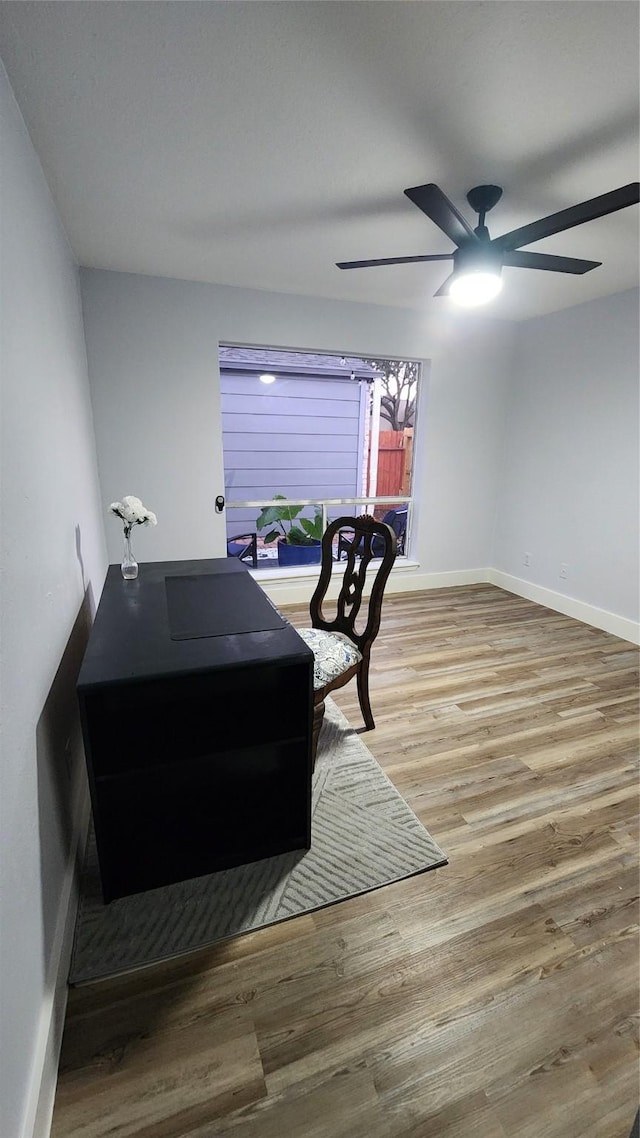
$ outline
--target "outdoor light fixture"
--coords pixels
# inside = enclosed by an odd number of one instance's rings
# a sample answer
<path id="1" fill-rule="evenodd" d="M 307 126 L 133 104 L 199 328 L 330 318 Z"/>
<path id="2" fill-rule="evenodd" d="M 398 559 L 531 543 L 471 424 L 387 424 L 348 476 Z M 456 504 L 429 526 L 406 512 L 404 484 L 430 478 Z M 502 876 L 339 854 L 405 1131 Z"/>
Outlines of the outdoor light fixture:
<path id="1" fill-rule="evenodd" d="M 502 287 L 502 258 L 500 252 L 476 246 L 469 248 L 461 247 L 454 255 L 454 273 L 450 281 L 448 293 L 458 304 L 469 307 L 481 305 L 488 302 L 497 296 Z"/>
<path id="2" fill-rule="evenodd" d="M 272 374 L 263 374 L 259 376 L 260 381 L 265 384 L 273 384 L 276 380 L 276 376 Z"/>

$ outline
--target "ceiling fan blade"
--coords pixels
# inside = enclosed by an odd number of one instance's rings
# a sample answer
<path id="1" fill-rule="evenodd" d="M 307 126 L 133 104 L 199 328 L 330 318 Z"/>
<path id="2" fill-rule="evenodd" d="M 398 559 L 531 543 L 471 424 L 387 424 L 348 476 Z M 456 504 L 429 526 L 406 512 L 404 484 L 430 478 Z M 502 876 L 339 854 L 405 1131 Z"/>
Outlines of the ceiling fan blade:
<path id="1" fill-rule="evenodd" d="M 640 183 L 635 182 L 563 210 L 494 239 L 492 245 L 506 251 L 511 251 L 557 233 L 598 218 L 639 202 L 640 198 Z"/>
<path id="2" fill-rule="evenodd" d="M 467 245 L 470 241 L 476 243 L 478 239 L 473 229 L 436 184 L 427 185 L 410 188 L 404 190 L 405 195 L 435 223 L 457 246 Z"/>
<path id="3" fill-rule="evenodd" d="M 503 260 L 504 266 L 546 270 L 550 271 L 573 274 L 583 274 L 603 264 L 598 262 L 518 250 L 505 253 Z"/>
<path id="4" fill-rule="evenodd" d="M 448 260 L 452 260 L 453 254 L 437 254 L 433 255 L 424 255 L 393 258 L 387 258 L 345 262 L 337 263 L 337 267 L 341 269 L 349 269 L 413 263 L 437 261 Z"/>
<path id="5" fill-rule="evenodd" d="M 454 273 L 450 274 L 443 283 L 438 290 L 434 293 L 434 297 L 445 296 L 449 295 L 449 288 L 453 280 L 456 275 L 455 271 Z"/>

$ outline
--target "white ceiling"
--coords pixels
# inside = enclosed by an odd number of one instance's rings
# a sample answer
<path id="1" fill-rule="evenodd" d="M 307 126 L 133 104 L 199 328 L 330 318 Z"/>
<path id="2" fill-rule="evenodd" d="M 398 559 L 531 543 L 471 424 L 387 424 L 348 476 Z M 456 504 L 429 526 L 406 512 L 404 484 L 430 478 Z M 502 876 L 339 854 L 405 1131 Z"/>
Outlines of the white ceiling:
<path id="1" fill-rule="evenodd" d="M 89 266 L 397 306 L 453 305 L 449 298 L 430 299 L 449 271 L 448 263 L 339 271 L 334 261 L 452 251 L 451 242 L 402 194 L 405 187 L 435 181 L 475 225 L 464 195 L 482 181 L 503 185 L 505 195 L 488 220 L 492 236 L 638 179 L 638 4 L 624 0 L 447 0 L 191 2 L 23 1 L 0 4 L 0 52 L 79 263 Z M 491 314 L 520 320 L 638 285 L 638 210 L 635 206 L 535 244 L 535 250 L 603 261 L 603 266 L 582 277 L 505 268 L 503 293 L 491 306 Z"/>

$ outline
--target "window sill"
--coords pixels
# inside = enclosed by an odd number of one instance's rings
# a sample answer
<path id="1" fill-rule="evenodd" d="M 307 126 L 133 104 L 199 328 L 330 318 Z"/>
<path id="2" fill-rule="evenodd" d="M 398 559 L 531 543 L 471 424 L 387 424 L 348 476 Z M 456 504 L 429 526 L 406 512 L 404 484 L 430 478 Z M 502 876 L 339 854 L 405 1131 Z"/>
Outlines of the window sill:
<path id="1" fill-rule="evenodd" d="M 258 583 L 265 582 L 288 582 L 309 579 L 318 579 L 321 567 L 319 563 L 311 566 L 291 567 L 285 570 L 280 568 L 269 569 L 249 570 L 252 576 Z M 397 559 L 391 571 L 392 576 L 400 572 L 419 569 L 420 565 L 418 561 L 407 557 Z"/>

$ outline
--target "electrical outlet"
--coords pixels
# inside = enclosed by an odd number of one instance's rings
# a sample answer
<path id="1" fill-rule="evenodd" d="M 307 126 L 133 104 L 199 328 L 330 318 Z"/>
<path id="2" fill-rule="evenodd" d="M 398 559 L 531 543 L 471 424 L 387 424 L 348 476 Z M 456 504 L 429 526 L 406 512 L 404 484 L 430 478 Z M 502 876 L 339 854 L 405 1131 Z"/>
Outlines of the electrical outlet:
<path id="1" fill-rule="evenodd" d="M 525 552 L 524 555 L 524 562 L 523 562 L 525 566 L 530 566 L 531 564 L 531 553 L 529 552 Z"/>
<path id="2" fill-rule="evenodd" d="M 559 577 L 562 579 L 568 579 L 568 564 L 564 563 L 561 563 L 559 573 Z"/>

